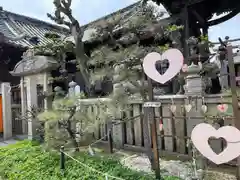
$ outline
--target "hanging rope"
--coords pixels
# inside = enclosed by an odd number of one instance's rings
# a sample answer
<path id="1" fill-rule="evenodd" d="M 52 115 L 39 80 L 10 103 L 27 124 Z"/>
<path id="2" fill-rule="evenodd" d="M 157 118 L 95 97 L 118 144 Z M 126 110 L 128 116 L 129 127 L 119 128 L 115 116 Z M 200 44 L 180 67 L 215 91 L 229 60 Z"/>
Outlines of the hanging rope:
<path id="1" fill-rule="evenodd" d="M 114 123 L 111 128 L 109 128 L 108 132 L 102 137 L 89 145 L 87 146 L 90 147 L 89 149 L 91 152 L 91 147 L 92 146 L 100 142 L 109 135 L 109 134 L 114 127 L 123 123 L 129 122 L 133 121 L 142 116 L 142 114 L 129 118 L 126 118 L 119 122 Z M 82 147 L 73 147 L 75 148 L 65 148 L 68 150 L 76 150 L 74 149 L 78 148 L 78 149 Z M 90 151 L 90 155 L 91 153 Z"/>
<path id="2" fill-rule="evenodd" d="M 105 173 L 96 169 L 92 168 L 93 167 L 86 165 L 88 164 L 85 164 L 78 160 L 73 157 L 65 152 L 63 152 L 66 156 L 78 163 L 84 167 L 91 170 L 92 171 L 97 173 L 103 176 L 103 178 L 104 176 L 106 180 L 108 180 L 108 178 L 110 178 L 118 180 L 125 180 L 125 179 L 113 176 L 107 173 Z"/>

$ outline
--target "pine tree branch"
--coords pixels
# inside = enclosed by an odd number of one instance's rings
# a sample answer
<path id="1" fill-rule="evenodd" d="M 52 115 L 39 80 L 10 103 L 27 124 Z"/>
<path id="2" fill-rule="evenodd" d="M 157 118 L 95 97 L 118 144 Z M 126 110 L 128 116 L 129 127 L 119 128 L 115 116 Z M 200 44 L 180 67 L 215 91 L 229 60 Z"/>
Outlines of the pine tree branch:
<path id="1" fill-rule="evenodd" d="M 71 7 L 72 0 L 54 0 L 54 4 L 56 8 L 54 16 L 50 14 L 47 14 L 49 18 L 56 22 L 56 23 L 68 26 L 70 29 L 71 34 L 74 38 L 75 44 L 75 51 L 76 57 L 78 64 L 78 66 L 80 70 L 84 80 L 87 93 L 90 93 L 90 87 L 91 85 L 89 79 L 89 74 L 87 70 L 87 62 L 90 58 L 85 54 L 84 45 L 82 41 L 82 40 L 84 33 L 84 29 L 80 27 L 80 25 L 78 21 L 73 17 Z M 69 22 L 65 20 L 64 16 L 68 18 Z"/>

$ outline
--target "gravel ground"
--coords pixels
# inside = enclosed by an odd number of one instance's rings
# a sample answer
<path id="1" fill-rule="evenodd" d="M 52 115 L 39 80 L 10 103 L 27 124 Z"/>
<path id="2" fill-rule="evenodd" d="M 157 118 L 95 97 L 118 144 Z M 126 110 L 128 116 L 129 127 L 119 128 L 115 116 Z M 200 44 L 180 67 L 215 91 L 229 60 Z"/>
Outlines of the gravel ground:
<path id="1" fill-rule="evenodd" d="M 169 161 L 161 159 L 161 161 L 160 159 L 161 165 L 160 164 L 162 175 L 170 175 L 179 177 L 184 180 L 191 180 L 191 177 L 193 177 L 193 171 L 189 162 L 183 162 L 175 160 L 169 160 Z M 123 157 L 121 161 L 123 165 L 124 165 L 132 169 L 139 171 L 143 171 L 148 173 L 152 173 L 150 163 L 148 159 L 145 155 L 132 155 L 134 156 Z M 229 174 L 213 171 L 208 171 L 206 174 L 205 180 L 236 180 L 235 176 Z M 198 172 L 196 173 L 201 174 L 199 170 Z"/>

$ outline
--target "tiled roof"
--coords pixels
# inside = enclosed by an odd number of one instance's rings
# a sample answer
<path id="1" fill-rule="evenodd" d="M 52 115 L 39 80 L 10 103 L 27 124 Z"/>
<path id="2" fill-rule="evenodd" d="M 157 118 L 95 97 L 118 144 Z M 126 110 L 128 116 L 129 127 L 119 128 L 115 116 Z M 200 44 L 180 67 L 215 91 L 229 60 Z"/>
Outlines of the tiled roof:
<path id="1" fill-rule="evenodd" d="M 7 40 L 11 43 L 25 47 L 32 47 L 35 45 L 29 41 L 29 37 L 36 37 L 40 40 L 39 45 L 43 45 L 50 41 L 49 40 L 43 36 L 47 33 L 55 33 L 61 36 L 64 36 L 68 34 L 68 30 L 59 26 L 55 25 L 42 21 L 32 18 L 17 14 L 11 12 L 5 11 L 0 9 L 0 38 L 1 36 L 1 32 Z M 132 9 L 139 4 L 141 2 L 137 2 L 125 8 L 101 18 L 94 21 L 84 26 L 85 29 L 90 29 L 94 27 L 95 26 L 99 25 L 106 20 L 117 14 L 121 14 L 122 18 L 124 16 L 131 16 L 129 15 L 133 13 Z M 27 37 L 23 39 L 19 40 L 16 41 L 16 38 L 21 37 L 19 36 L 26 35 Z M 86 37 L 87 35 L 87 31 L 85 31 Z M 10 39 L 15 39 L 14 42 Z M 85 37 L 85 40 L 89 38 Z"/>
<path id="2" fill-rule="evenodd" d="M 141 4 L 141 1 L 139 1 L 126 7 L 117 11 L 100 18 L 85 25 L 82 27 L 85 29 L 83 39 L 83 41 L 87 41 L 92 38 L 92 36 L 91 38 L 92 33 L 96 32 L 96 27 L 101 26 L 99 27 L 104 27 L 108 21 L 117 16 L 120 16 L 123 21 L 123 22 L 130 17 L 136 13 L 137 9 Z"/>
<path id="3" fill-rule="evenodd" d="M 141 5 L 141 1 L 139 1 L 137 2 L 132 4 L 124 8 L 112 13 L 100 18 L 85 25 L 84 24 L 84 28 L 89 28 L 93 26 L 100 25 L 107 20 L 108 20 L 114 16 L 119 15 L 121 15 L 122 20 L 123 19 L 132 15 L 135 11 L 134 11 L 136 7 L 140 6 Z"/>
<path id="4" fill-rule="evenodd" d="M 7 40 L 11 43 L 25 47 L 32 47 L 34 44 L 29 41 L 28 38 L 35 37 L 39 38 L 39 45 L 44 45 L 50 40 L 46 38 L 43 36 L 47 33 L 55 33 L 61 36 L 66 35 L 68 31 L 68 30 L 59 26 L 48 23 L 28 17 L 2 10 L 0 10 L 0 33 L 2 33 Z M 13 41 L 10 39 L 17 39 L 22 36 L 26 36 L 26 38 L 19 38 L 22 40 Z"/>

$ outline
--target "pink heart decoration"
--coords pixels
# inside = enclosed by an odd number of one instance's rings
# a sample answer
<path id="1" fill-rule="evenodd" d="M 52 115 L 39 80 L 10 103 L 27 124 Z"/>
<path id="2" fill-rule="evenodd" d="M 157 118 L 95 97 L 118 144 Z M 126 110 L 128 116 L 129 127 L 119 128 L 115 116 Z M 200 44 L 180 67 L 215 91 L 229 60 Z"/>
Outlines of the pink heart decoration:
<path id="1" fill-rule="evenodd" d="M 143 68 L 146 75 L 153 80 L 162 84 L 163 84 L 172 79 L 173 77 L 179 73 L 183 65 L 183 56 L 181 52 L 177 49 L 170 49 L 166 51 L 161 55 L 159 53 L 155 52 L 150 53 L 144 58 L 143 63 Z M 169 67 L 166 72 L 162 75 L 157 71 L 156 66 L 155 66 L 157 61 L 162 60 L 164 60 L 167 59 L 169 63 Z"/>
<path id="2" fill-rule="evenodd" d="M 195 127 L 192 131 L 191 135 L 191 139 L 193 143 L 196 148 L 202 155 L 218 165 L 221 164 L 226 163 L 236 158 L 240 155 L 240 131 L 236 128 L 232 126 L 226 126 L 222 127 L 217 130 L 212 126 L 210 124 L 202 123 L 195 126 Z M 223 138 L 225 139 L 227 143 L 227 147 L 220 154 L 216 154 L 212 149 L 208 143 L 208 139 L 212 137 L 219 138 Z"/>
<path id="3" fill-rule="evenodd" d="M 182 72 L 187 72 L 188 68 L 188 65 L 186 64 L 185 63 L 182 67 Z"/>
<path id="4" fill-rule="evenodd" d="M 226 104 L 219 104 L 217 107 L 217 108 L 221 113 L 225 113 L 228 109 L 228 105 Z"/>
<path id="5" fill-rule="evenodd" d="M 159 122 L 159 128 L 160 132 L 163 131 L 163 121 L 161 119 Z"/>

